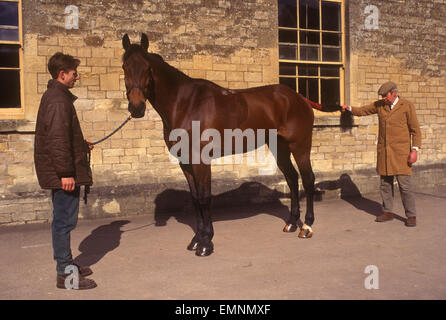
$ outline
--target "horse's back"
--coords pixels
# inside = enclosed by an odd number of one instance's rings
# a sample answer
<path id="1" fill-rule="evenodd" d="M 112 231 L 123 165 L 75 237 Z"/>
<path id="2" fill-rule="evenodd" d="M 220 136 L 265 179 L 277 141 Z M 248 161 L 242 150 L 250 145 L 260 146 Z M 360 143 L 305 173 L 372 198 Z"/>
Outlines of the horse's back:
<path id="1" fill-rule="evenodd" d="M 242 129 L 251 128 L 273 128 L 283 130 L 288 127 L 308 127 L 312 128 L 314 117 L 312 108 L 301 95 L 287 86 L 281 84 L 277 84 L 254 87 L 243 89 L 230 89 L 222 87 L 210 81 L 202 79 L 193 79 L 188 90 L 189 94 L 189 106 L 190 114 L 200 115 L 204 125 L 206 123 L 227 128 L 238 128 Z"/>

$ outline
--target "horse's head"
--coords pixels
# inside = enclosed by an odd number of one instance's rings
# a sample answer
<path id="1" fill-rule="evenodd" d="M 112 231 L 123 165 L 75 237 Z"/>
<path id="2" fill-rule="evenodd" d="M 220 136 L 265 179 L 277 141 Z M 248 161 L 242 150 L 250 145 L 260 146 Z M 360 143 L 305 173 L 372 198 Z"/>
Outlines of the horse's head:
<path id="1" fill-rule="evenodd" d="M 128 110 L 133 118 L 140 118 L 144 116 L 146 107 L 145 102 L 148 96 L 150 86 L 154 85 L 150 82 L 153 81 L 151 74 L 151 70 L 147 52 L 149 44 L 148 37 L 144 34 L 141 35 L 141 44 L 131 44 L 128 36 L 126 33 L 122 40 L 123 47 L 125 50 L 123 57 L 123 66 L 127 96 L 129 103 Z"/>

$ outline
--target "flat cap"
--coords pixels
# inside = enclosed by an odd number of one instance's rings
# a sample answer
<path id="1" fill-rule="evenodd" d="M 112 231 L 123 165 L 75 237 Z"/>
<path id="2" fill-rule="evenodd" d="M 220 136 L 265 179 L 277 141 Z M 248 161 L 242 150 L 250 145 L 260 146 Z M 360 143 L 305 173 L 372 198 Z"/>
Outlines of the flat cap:
<path id="1" fill-rule="evenodd" d="M 379 95 L 383 96 L 387 95 L 387 93 L 395 89 L 397 89 L 397 85 L 393 82 L 391 81 L 389 81 L 385 83 L 379 88 L 378 93 Z"/>

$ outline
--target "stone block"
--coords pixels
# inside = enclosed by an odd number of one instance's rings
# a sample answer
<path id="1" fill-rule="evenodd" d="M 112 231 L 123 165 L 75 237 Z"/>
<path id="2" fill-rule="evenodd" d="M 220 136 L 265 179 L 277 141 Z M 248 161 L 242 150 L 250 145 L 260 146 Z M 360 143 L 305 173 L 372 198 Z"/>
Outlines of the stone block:
<path id="1" fill-rule="evenodd" d="M 87 58 L 87 66 L 94 67 L 105 67 L 110 65 L 110 60 L 106 58 L 103 58 L 93 57 L 91 58 Z M 102 73 L 100 72 L 96 72 L 99 70 L 93 70 L 92 68 L 92 72 L 97 73 Z M 106 69 L 98 69 L 101 70 L 106 71 Z"/>
<path id="2" fill-rule="evenodd" d="M 92 48 L 91 51 L 91 56 L 95 58 L 99 57 L 100 58 L 114 58 L 115 49 L 113 48 L 104 48 L 100 47 L 102 48 Z"/>
<path id="3" fill-rule="evenodd" d="M 224 71 L 207 71 L 206 74 L 206 79 L 212 81 L 225 80 L 226 76 Z"/>
<path id="4" fill-rule="evenodd" d="M 25 177 L 29 175 L 29 176 L 33 174 L 33 167 L 29 164 L 8 164 L 8 170 L 7 168 L 8 175 L 16 177 Z"/>
<path id="5" fill-rule="evenodd" d="M 139 130 L 130 130 L 122 129 L 122 138 L 127 139 L 136 139 L 141 138 L 141 131 Z"/>
<path id="6" fill-rule="evenodd" d="M 244 75 L 244 80 L 248 82 L 257 82 L 261 83 L 262 81 L 262 73 L 260 72 L 245 72 Z"/>
<path id="7" fill-rule="evenodd" d="M 22 222 L 31 221 L 36 219 L 36 213 L 33 211 L 29 212 L 15 212 L 11 214 L 12 221 L 15 222 Z"/>
<path id="8" fill-rule="evenodd" d="M 4 213 L 0 214 L 0 224 L 6 224 L 12 222 L 12 219 L 11 214 L 7 213 Z"/>
<path id="9" fill-rule="evenodd" d="M 227 81 L 232 82 L 243 82 L 244 80 L 244 74 L 243 72 L 235 71 L 229 71 L 226 73 L 226 77 Z"/>
<path id="10" fill-rule="evenodd" d="M 83 47 L 85 46 L 83 37 L 81 36 L 75 36 L 71 35 L 69 36 L 59 36 L 59 42 L 58 42 L 60 46 L 69 47 Z"/>
<path id="11" fill-rule="evenodd" d="M 80 75 L 80 84 L 83 86 L 99 86 L 100 83 L 98 74 L 89 73 L 85 73 Z"/>
<path id="12" fill-rule="evenodd" d="M 133 142 L 133 147 L 136 148 L 143 148 L 150 147 L 150 140 L 148 139 L 134 139 Z"/>
<path id="13" fill-rule="evenodd" d="M 108 91 L 106 90 L 115 91 L 119 91 L 120 88 L 119 83 L 119 74 L 117 73 L 110 73 L 106 74 L 101 74 L 100 77 L 100 86 L 101 90 L 103 90 Z"/>
<path id="14" fill-rule="evenodd" d="M 105 121 L 107 120 L 107 116 L 105 112 L 101 110 L 100 111 L 94 110 L 90 111 L 84 111 L 83 113 L 83 117 L 84 121 L 94 122 L 99 121 Z"/>
<path id="15" fill-rule="evenodd" d="M 196 55 L 193 56 L 193 61 L 194 69 L 199 70 L 212 70 L 213 68 L 212 56 Z"/>
<path id="16" fill-rule="evenodd" d="M 43 56 L 24 56 L 23 61 L 24 59 L 24 68 L 25 72 L 46 72 L 47 70 L 46 58 Z"/>
<path id="17" fill-rule="evenodd" d="M 87 96 L 87 98 L 93 100 L 100 99 L 104 99 L 105 97 L 105 92 L 103 91 L 95 91 L 89 90 Z"/>

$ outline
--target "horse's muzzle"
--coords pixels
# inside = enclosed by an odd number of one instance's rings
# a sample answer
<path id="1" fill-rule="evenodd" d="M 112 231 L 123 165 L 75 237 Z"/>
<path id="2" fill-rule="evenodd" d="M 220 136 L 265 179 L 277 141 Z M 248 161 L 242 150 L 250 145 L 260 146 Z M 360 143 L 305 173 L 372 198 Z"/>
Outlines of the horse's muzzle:
<path id="1" fill-rule="evenodd" d="M 137 107 L 131 103 L 129 103 L 128 108 L 128 110 L 133 118 L 140 118 L 144 117 L 145 113 L 146 106 L 145 102 L 140 102 Z"/>

